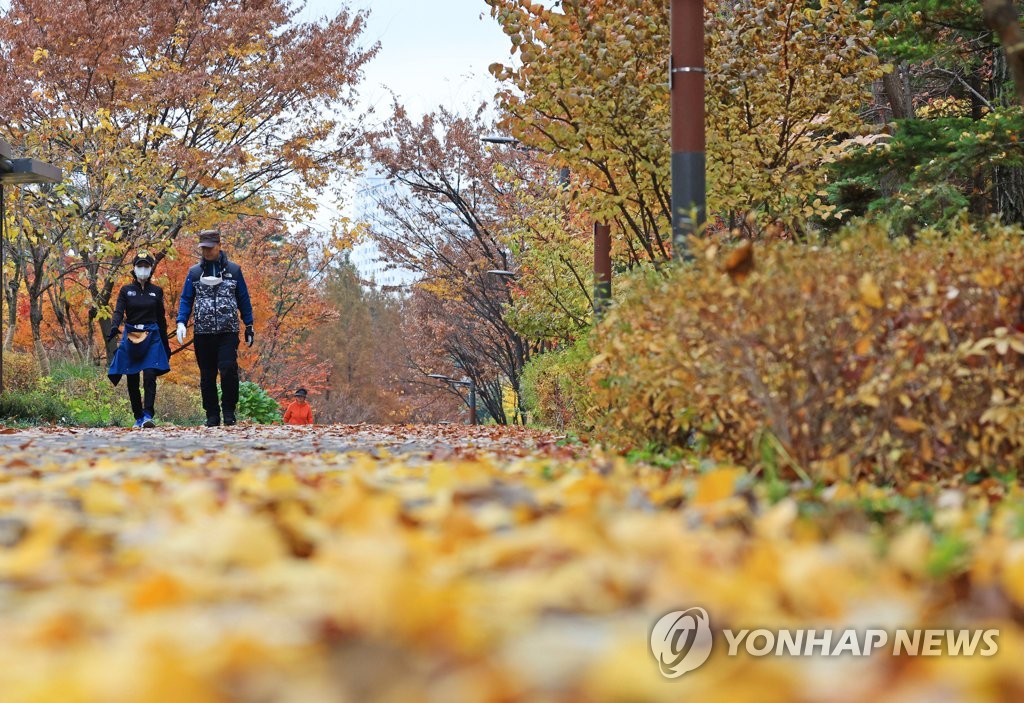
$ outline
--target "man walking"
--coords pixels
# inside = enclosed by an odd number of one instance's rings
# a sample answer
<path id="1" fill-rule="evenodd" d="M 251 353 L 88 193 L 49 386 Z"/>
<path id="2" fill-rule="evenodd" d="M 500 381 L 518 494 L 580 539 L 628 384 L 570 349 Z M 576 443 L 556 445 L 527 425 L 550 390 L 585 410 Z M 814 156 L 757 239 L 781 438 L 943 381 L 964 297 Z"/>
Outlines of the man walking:
<path id="1" fill-rule="evenodd" d="M 248 291 L 240 266 L 230 261 L 221 250 L 221 235 L 218 229 L 199 232 L 199 246 L 202 256 L 200 262 L 189 269 L 182 291 L 177 319 L 177 338 L 180 345 L 184 343 L 188 319 L 194 312 L 194 350 L 200 373 L 200 390 L 208 428 L 221 425 L 221 408 L 218 403 L 217 374 L 220 373 L 224 425 L 236 425 L 235 413 L 239 392 L 237 353 L 239 342 L 239 313 L 245 325 L 245 341 L 250 348 L 254 342 L 253 313 Z"/>

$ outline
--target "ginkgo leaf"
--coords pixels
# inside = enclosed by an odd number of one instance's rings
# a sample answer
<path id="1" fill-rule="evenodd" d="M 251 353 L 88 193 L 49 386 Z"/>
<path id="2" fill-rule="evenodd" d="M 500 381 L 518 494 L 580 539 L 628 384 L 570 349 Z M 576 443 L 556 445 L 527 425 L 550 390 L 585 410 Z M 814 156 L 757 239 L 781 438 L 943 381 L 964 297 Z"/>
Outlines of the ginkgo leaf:
<path id="1" fill-rule="evenodd" d="M 894 424 L 902 431 L 910 433 L 915 433 L 927 429 L 927 425 L 915 419 L 904 416 L 895 416 L 893 419 Z"/>
<path id="2" fill-rule="evenodd" d="M 865 273 L 860 278 L 858 284 L 858 291 L 862 302 L 869 307 L 874 308 L 882 308 L 884 305 L 881 290 L 870 273 Z"/>

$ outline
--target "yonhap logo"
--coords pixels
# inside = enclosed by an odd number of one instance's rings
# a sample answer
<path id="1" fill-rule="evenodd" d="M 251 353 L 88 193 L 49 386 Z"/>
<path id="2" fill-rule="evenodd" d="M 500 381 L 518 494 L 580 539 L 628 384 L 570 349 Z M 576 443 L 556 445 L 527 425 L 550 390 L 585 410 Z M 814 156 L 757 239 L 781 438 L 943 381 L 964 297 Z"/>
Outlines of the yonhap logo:
<path id="1" fill-rule="evenodd" d="M 651 651 L 658 661 L 661 674 L 667 678 L 676 678 L 703 665 L 709 657 L 712 647 L 712 638 L 708 613 L 701 607 L 691 607 L 686 610 L 670 612 L 659 619 L 652 629 L 650 641 Z"/>
<path id="2" fill-rule="evenodd" d="M 816 657 L 871 657 L 880 652 L 894 656 L 992 657 L 998 653 L 1000 631 L 996 629 L 897 628 L 892 630 L 879 628 L 860 629 L 851 627 L 833 628 L 812 627 L 774 630 L 765 628 L 749 629 L 722 629 L 714 634 L 724 636 L 727 649 L 720 654 L 728 656 L 807 658 Z M 713 640 L 709 616 L 706 610 L 697 606 L 667 613 L 654 624 L 650 636 L 650 649 L 658 663 L 661 674 L 666 678 L 675 679 L 702 666 L 710 656 Z"/>

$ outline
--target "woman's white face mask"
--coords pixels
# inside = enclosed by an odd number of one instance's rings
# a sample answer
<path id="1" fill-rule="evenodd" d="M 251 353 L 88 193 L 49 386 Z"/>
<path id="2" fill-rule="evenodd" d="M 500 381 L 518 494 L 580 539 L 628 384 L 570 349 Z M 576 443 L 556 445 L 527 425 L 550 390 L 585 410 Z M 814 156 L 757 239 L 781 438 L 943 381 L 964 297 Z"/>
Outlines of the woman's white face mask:
<path id="1" fill-rule="evenodd" d="M 218 285 L 222 282 L 222 278 L 219 276 L 203 276 L 199 279 L 201 284 L 208 286 L 214 286 Z"/>
<path id="2" fill-rule="evenodd" d="M 134 273 L 137 279 L 141 281 L 148 280 L 151 274 L 152 269 L 148 267 L 136 266 L 134 269 Z"/>

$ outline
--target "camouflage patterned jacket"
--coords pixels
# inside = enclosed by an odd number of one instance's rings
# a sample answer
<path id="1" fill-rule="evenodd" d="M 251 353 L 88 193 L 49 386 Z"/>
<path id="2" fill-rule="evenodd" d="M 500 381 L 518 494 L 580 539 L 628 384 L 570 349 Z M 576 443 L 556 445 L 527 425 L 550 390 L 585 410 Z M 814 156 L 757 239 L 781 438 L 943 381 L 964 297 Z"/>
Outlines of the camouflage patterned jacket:
<path id="1" fill-rule="evenodd" d="M 239 331 L 239 312 L 246 327 L 253 325 L 253 311 L 247 287 L 240 266 L 228 260 L 223 251 L 215 262 L 203 260 L 189 269 L 180 299 L 177 322 L 187 324 L 189 317 L 194 314 L 194 334 L 213 334 Z M 217 285 L 206 285 L 200 282 L 202 276 L 219 276 L 223 281 Z"/>

